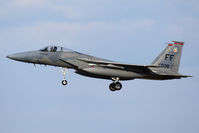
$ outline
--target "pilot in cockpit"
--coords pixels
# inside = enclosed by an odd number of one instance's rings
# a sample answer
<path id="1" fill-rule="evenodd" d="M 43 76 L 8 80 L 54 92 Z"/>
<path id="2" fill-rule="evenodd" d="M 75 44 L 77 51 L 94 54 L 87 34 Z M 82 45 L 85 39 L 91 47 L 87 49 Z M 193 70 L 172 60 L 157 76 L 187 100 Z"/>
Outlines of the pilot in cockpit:
<path id="1" fill-rule="evenodd" d="M 57 51 L 57 47 L 55 46 L 54 45 L 53 52 L 56 52 Z"/>
<path id="2" fill-rule="evenodd" d="M 67 49 L 65 49 L 62 47 L 53 46 L 49 46 L 47 47 L 46 47 L 40 50 L 40 51 L 45 52 L 58 52 L 66 50 Z"/>

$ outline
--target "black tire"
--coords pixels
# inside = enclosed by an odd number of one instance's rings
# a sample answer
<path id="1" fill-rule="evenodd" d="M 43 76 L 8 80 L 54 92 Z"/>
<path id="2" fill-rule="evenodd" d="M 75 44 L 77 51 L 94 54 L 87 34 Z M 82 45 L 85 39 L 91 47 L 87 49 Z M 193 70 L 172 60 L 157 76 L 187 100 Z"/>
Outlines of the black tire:
<path id="1" fill-rule="evenodd" d="M 66 80 L 62 80 L 62 85 L 66 86 L 67 85 L 67 81 Z"/>
<path id="2" fill-rule="evenodd" d="M 122 88 L 122 84 L 120 82 L 116 82 L 114 85 L 114 89 L 117 90 L 121 90 Z"/>
<path id="3" fill-rule="evenodd" d="M 114 88 L 114 83 L 111 83 L 109 87 L 110 90 L 112 91 L 116 91 L 115 86 Z"/>

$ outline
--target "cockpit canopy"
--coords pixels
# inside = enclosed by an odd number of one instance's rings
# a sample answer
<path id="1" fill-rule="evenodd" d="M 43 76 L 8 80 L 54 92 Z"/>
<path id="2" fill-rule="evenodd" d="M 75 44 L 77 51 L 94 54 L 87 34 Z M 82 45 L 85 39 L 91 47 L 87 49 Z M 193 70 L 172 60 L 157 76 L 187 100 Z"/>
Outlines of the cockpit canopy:
<path id="1" fill-rule="evenodd" d="M 71 52 L 74 50 L 67 49 L 62 47 L 56 46 L 48 46 L 44 48 L 39 51 L 46 52 L 62 52 L 63 51 L 67 52 Z"/>

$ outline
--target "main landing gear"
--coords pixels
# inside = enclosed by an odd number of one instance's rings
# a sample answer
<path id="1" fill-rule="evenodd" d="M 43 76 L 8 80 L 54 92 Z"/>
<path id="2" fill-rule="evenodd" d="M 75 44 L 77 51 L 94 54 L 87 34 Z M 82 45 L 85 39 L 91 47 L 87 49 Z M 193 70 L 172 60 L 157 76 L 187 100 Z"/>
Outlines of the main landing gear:
<path id="1" fill-rule="evenodd" d="M 110 84 L 109 89 L 112 91 L 118 91 L 122 89 L 122 85 L 119 81 L 119 78 L 112 78 L 113 82 L 113 83 Z M 68 69 L 66 68 L 62 68 L 62 73 L 63 77 L 62 84 L 64 86 L 66 86 L 68 82 L 67 83 L 66 76 L 67 72 L 68 74 Z"/>
<path id="2" fill-rule="evenodd" d="M 121 90 L 122 86 L 123 85 L 119 82 L 119 78 L 114 79 L 116 78 L 112 78 L 112 79 L 114 82 L 110 84 L 109 89 L 112 91 L 116 91 Z"/>
<path id="3" fill-rule="evenodd" d="M 66 76 L 67 72 L 67 68 L 62 68 L 62 73 L 63 77 L 62 84 L 64 86 L 68 85 L 67 84 Z"/>

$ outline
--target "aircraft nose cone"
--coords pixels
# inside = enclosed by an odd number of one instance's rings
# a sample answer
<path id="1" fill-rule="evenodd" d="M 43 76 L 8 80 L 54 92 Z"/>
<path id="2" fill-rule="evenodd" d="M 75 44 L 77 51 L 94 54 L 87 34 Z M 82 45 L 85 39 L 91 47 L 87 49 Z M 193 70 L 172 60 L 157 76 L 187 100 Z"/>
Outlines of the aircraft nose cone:
<path id="1" fill-rule="evenodd" d="M 7 55 L 9 56 L 5 56 L 10 59 L 14 59 L 14 56 L 12 55 Z"/>
<path id="2" fill-rule="evenodd" d="M 12 55 L 5 56 L 8 57 L 6 58 L 13 59 Z"/>
<path id="3" fill-rule="evenodd" d="M 19 53 L 20 54 L 14 54 L 6 56 L 8 58 L 13 60 L 22 61 L 23 59 L 23 55 Z"/>

